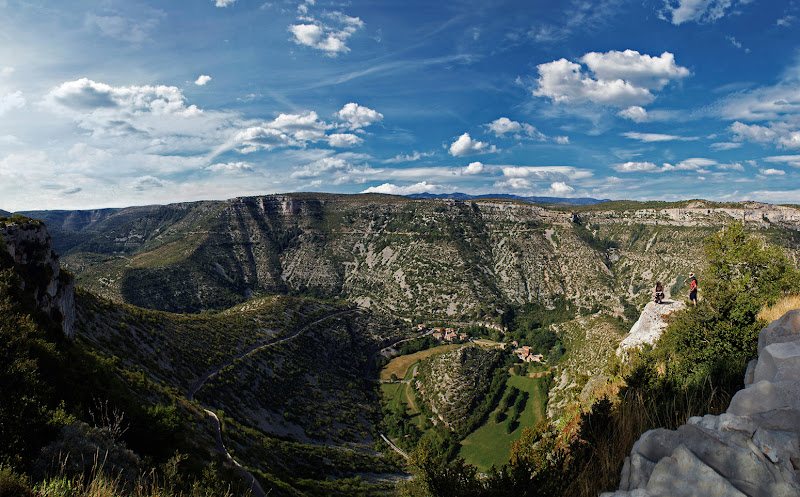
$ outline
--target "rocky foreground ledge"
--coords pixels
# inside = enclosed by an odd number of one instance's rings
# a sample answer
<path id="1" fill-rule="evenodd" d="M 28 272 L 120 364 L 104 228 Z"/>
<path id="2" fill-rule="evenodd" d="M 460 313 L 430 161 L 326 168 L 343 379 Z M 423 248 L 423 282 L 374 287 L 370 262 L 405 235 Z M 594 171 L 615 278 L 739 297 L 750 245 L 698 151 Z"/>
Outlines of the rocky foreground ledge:
<path id="1" fill-rule="evenodd" d="M 600 497 L 679 497 L 690 496 L 725 497 L 762 496 L 767 497 L 800 496 L 800 380 L 800 309 L 788 312 L 759 333 L 758 358 L 749 364 L 745 378 L 745 388 L 735 394 L 726 412 L 718 416 L 693 417 L 676 430 L 658 429 L 648 431 L 636 442 L 622 469 L 620 491 L 602 493 Z"/>

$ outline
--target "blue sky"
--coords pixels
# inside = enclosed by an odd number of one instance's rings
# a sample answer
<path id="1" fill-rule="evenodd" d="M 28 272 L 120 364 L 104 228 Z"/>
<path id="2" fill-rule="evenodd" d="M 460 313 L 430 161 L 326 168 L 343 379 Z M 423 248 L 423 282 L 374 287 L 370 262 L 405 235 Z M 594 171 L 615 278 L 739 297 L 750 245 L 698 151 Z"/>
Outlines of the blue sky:
<path id="1" fill-rule="evenodd" d="M 515 1 L 400 2 L 368 0 L 19 1 L 0 0 L 0 208 L 11 210 L 97 208 L 299 191 L 411 193 L 466 192 L 646 200 L 710 199 L 800 203 L 800 2 L 759 0 Z"/>

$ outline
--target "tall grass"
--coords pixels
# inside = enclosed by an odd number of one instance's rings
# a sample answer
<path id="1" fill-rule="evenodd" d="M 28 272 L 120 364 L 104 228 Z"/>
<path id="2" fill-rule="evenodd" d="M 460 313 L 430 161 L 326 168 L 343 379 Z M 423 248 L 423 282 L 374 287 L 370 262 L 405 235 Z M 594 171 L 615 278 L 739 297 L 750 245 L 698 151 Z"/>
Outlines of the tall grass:
<path id="1" fill-rule="evenodd" d="M 657 428 L 677 429 L 681 425 L 686 423 L 690 417 L 708 414 L 720 414 L 726 410 L 730 402 L 731 394 L 713 385 L 708 377 L 705 382 L 695 387 L 680 390 L 663 395 L 655 395 L 649 391 L 629 389 L 621 393 L 617 404 L 610 415 L 606 439 L 592 447 L 591 454 L 587 462 L 565 493 L 570 496 L 595 497 L 604 491 L 615 491 L 619 487 L 621 471 L 625 458 L 630 455 L 633 445 L 646 431 Z"/>
<path id="2" fill-rule="evenodd" d="M 102 472 L 98 472 L 87 479 L 58 476 L 46 480 L 34 487 L 32 495 L 36 497 L 233 497 L 233 493 L 229 490 L 222 492 L 194 485 L 189 491 L 174 491 L 170 485 L 163 482 L 149 482 L 143 479 L 130 488 L 117 478 L 113 478 Z"/>
<path id="3" fill-rule="evenodd" d="M 135 483 L 127 482 L 119 476 L 113 476 L 102 470 L 102 463 L 96 464 L 89 475 L 76 475 L 68 476 L 63 472 L 32 485 L 27 477 L 14 471 L 8 466 L 0 465 L 0 496 L 5 497 L 235 497 L 230 488 L 208 487 L 196 482 L 187 490 L 177 490 L 175 483 L 168 473 L 166 477 L 160 477 L 153 471 L 147 475 L 141 475 Z M 249 491 L 244 495 L 251 496 Z"/>
<path id="4" fill-rule="evenodd" d="M 771 306 L 765 306 L 759 313 L 758 318 L 766 320 L 767 322 L 771 322 L 779 318 L 789 311 L 797 309 L 800 309 L 800 295 L 789 295 L 784 297 L 775 304 Z"/>

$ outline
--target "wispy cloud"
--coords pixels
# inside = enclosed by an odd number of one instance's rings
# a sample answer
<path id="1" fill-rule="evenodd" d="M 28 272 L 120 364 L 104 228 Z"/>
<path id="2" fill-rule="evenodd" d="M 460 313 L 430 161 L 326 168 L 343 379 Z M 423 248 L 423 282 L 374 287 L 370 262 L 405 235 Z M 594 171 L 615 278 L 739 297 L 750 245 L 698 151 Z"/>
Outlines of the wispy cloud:
<path id="1" fill-rule="evenodd" d="M 133 3 L 127 6 L 125 11 L 115 10 L 98 13 L 88 13 L 85 18 L 84 23 L 89 30 L 95 31 L 109 38 L 130 43 L 134 45 L 140 45 L 150 40 L 153 33 L 166 16 L 164 11 Z"/>
<path id="2" fill-rule="evenodd" d="M 705 23 L 714 22 L 732 13 L 736 12 L 736 8 L 749 3 L 753 0 L 664 0 L 664 6 L 660 13 L 661 17 L 675 25 L 679 25 L 689 22 Z"/>
<path id="3" fill-rule="evenodd" d="M 694 141 L 699 139 L 699 137 L 687 137 L 676 135 L 649 133 L 629 132 L 625 132 L 620 135 L 632 139 L 647 143 L 655 142 L 678 141 Z"/>

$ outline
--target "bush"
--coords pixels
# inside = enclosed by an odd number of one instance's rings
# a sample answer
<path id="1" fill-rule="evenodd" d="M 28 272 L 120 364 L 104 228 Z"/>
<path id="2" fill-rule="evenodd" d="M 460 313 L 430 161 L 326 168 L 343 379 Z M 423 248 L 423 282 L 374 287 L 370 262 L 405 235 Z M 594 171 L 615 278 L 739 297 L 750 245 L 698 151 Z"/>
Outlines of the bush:
<path id="1" fill-rule="evenodd" d="M 4 465 L 0 465 L 0 496 L 5 497 L 33 497 L 33 494 L 27 483 L 27 479 L 23 476 L 15 472 L 11 467 Z"/>

